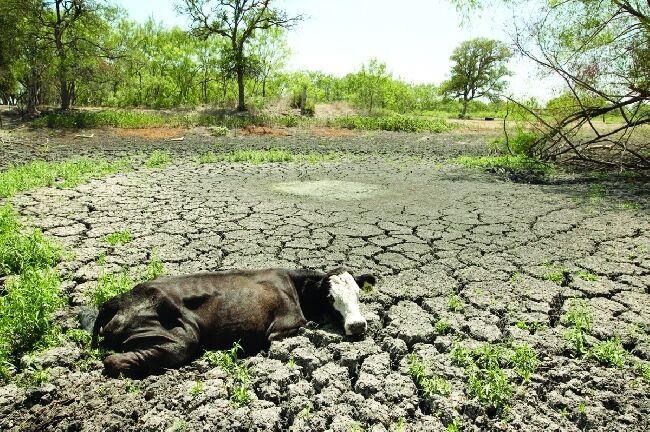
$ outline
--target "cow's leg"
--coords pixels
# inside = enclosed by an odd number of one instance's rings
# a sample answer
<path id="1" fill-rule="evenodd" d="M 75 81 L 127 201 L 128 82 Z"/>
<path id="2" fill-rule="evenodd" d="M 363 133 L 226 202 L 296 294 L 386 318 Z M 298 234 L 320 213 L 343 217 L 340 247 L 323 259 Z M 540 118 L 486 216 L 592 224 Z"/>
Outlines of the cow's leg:
<path id="1" fill-rule="evenodd" d="M 267 338 L 269 342 L 282 339 L 297 334 L 298 330 L 308 322 L 304 318 L 301 313 L 300 315 L 281 316 L 275 319 L 267 331 Z"/>

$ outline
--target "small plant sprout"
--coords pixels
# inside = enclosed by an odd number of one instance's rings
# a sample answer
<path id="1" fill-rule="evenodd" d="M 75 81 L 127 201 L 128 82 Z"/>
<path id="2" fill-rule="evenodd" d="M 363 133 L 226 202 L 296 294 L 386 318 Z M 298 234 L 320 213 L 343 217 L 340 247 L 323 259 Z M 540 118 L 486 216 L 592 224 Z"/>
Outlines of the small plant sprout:
<path id="1" fill-rule="evenodd" d="M 570 329 L 565 332 L 565 338 L 573 344 L 576 352 L 579 356 L 586 354 L 587 350 L 586 345 L 586 335 L 591 331 L 592 321 L 592 315 L 586 301 L 582 299 L 574 298 L 571 301 L 568 311 L 562 318 L 566 323 L 572 326 Z"/>
<path id="2" fill-rule="evenodd" d="M 228 134 L 229 130 L 227 127 L 223 126 L 216 126 L 211 128 L 212 135 L 215 136 L 220 137 L 224 136 Z"/>
<path id="3" fill-rule="evenodd" d="M 296 364 L 295 359 L 292 355 L 289 359 L 288 364 L 288 365 L 290 369 L 294 369 L 296 368 Z"/>
<path id="4" fill-rule="evenodd" d="M 146 168 L 162 168 L 171 163 L 171 157 L 169 153 L 165 151 L 158 150 L 154 150 L 149 157 L 145 163 Z"/>
<path id="5" fill-rule="evenodd" d="M 409 373 L 424 395 L 428 397 L 438 394 L 439 395 L 448 395 L 451 391 L 451 384 L 444 378 L 437 376 L 428 377 L 426 371 L 426 366 L 420 357 L 413 353 L 408 356 L 409 368 Z"/>
<path id="6" fill-rule="evenodd" d="M 308 419 L 312 417 L 313 415 L 313 406 L 311 402 L 308 402 L 303 408 L 300 413 L 299 416 L 302 418 Z"/>
<path id="7" fill-rule="evenodd" d="M 532 375 L 536 371 L 539 361 L 536 352 L 526 344 L 514 347 L 514 354 L 511 361 L 514 367 L 514 371 L 522 378 L 525 383 L 529 382 Z"/>
<path id="8" fill-rule="evenodd" d="M 449 323 L 442 318 L 441 318 L 436 322 L 435 326 L 435 330 L 438 334 L 443 335 L 447 334 L 450 330 L 451 327 Z"/>
<path id="9" fill-rule="evenodd" d="M 131 242 L 133 238 L 129 231 L 120 231 L 109 234 L 103 239 L 111 246 L 115 246 L 121 244 L 125 244 Z"/>
<path id="10" fill-rule="evenodd" d="M 608 366 L 623 368 L 629 354 L 623 347 L 618 337 L 615 337 L 607 341 L 594 344 L 592 348 L 588 351 L 587 356 L 596 360 L 602 364 Z"/>
<path id="11" fill-rule="evenodd" d="M 198 159 L 199 164 L 212 164 L 218 162 L 219 160 L 216 154 L 212 152 L 208 152 L 208 153 L 201 154 Z"/>
<path id="12" fill-rule="evenodd" d="M 404 432 L 405 428 L 405 421 L 404 417 L 400 417 L 394 426 L 394 432 Z"/>
<path id="13" fill-rule="evenodd" d="M 191 395 L 196 397 L 197 396 L 201 394 L 204 390 L 204 382 L 199 380 L 195 382 L 194 386 L 191 388 L 190 393 Z"/>
<path id="14" fill-rule="evenodd" d="M 447 432 L 460 432 L 461 430 L 461 423 L 459 419 L 457 418 L 447 425 Z"/>
<path id="15" fill-rule="evenodd" d="M 465 309 L 465 305 L 462 299 L 456 294 L 451 294 L 448 298 L 448 302 L 447 302 L 449 310 L 453 312 L 460 312 Z"/>
<path id="16" fill-rule="evenodd" d="M 234 405 L 239 406 L 244 405 L 251 401 L 252 396 L 249 389 L 250 375 L 249 371 L 245 364 L 239 358 L 239 352 L 243 352 L 243 349 L 239 343 L 235 343 L 231 349 L 223 351 L 209 351 L 205 353 L 203 357 L 209 362 L 225 371 L 232 379 L 234 383 L 227 383 L 226 388 L 229 398 Z"/>
<path id="17" fill-rule="evenodd" d="M 650 362 L 644 361 L 637 361 L 634 366 L 634 370 L 637 375 L 641 376 L 645 380 L 650 382 Z"/>
<path id="18" fill-rule="evenodd" d="M 587 271 L 578 271 L 577 276 L 581 279 L 585 281 L 589 281 L 591 282 L 598 281 L 598 275 L 595 274 Z"/>

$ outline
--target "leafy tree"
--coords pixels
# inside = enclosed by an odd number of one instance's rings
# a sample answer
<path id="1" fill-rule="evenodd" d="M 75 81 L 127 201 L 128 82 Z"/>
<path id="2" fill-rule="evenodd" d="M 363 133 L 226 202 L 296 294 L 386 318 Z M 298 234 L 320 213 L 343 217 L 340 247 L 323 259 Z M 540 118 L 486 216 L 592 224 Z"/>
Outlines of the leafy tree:
<path id="1" fill-rule="evenodd" d="M 512 57 L 512 53 L 504 43 L 498 41 L 484 38 L 476 38 L 463 43 L 455 49 L 450 59 L 455 63 L 451 71 L 451 77 L 441 85 L 441 91 L 444 95 L 462 99 L 463 105 L 460 117 L 465 118 L 468 102 L 476 98 L 487 97 L 493 98 L 499 92 L 503 91 L 507 85 L 503 78 L 511 74 L 506 66 L 507 61 Z"/>
<path id="2" fill-rule="evenodd" d="M 229 40 L 231 47 L 231 53 L 238 86 L 238 110 L 242 111 L 246 109 L 244 80 L 249 62 L 247 55 L 246 48 L 249 42 L 256 37 L 256 33 L 274 28 L 291 28 L 297 21 L 301 20 L 302 16 L 288 17 L 286 12 L 271 6 L 272 0 L 184 0 L 178 8 L 179 12 L 190 17 L 192 21 L 192 32 L 204 40 L 214 35 L 218 35 Z"/>
<path id="3" fill-rule="evenodd" d="M 254 77 L 256 86 L 260 80 L 262 85 L 262 98 L 266 98 L 266 90 L 267 82 L 272 73 L 276 72 L 284 67 L 290 54 L 286 39 L 285 30 L 279 26 L 260 33 L 250 44 L 250 54 L 257 65 L 257 73 Z"/>
<path id="4" fill-rule="evenodd" d="M 350 91 L 357 103 L 361 106 L 368 109 L 368 113 L 372 114 L 374 108 L 378 106 L 384 107 L 384 99 L 387 93 L 389 84 L 391 83 L 392 76 L 387 70 L 386 64 L 379 62 L 375 57 L 366 64 L 362 65 L 361 69 L 358 73 L 348 76 L 348 82 L 350 87 Z"/>

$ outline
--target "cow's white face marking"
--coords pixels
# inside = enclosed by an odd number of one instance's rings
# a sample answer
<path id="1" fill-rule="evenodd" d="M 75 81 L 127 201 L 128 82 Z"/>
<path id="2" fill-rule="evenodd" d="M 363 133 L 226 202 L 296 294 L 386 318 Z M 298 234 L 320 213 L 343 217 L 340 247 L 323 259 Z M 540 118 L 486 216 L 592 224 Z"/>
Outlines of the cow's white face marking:
<path id="1" fill-rule="evenodd" d="M 348 272 L 337 275 L 329 276 L 330 288 L 330 295 L 334 298 L 333 306 L 343 317 L 345 331 L 347 335 L 356 335 L 364 333 L 368 324 L 361 314 L 358 298 L 360 289 L 354 279 Z"/>

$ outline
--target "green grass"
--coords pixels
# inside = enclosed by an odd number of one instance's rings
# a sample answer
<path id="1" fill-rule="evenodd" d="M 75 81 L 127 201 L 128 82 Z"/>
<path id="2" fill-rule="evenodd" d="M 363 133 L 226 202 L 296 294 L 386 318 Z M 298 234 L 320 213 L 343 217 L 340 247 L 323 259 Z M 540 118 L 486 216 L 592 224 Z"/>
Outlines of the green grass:
<path id="1" fill-rule="evenodd" d="M 561 319 L 572 327 L 565 332 L 565 337 L 572 345 L 577 355 L 581 356 L 587 353 L 586 339 L 586 335 L 591 331 L 593 319 L 590 309 L 586 301 L 582 299 L 574 298 L 571 302 L 566 314 Z"/>
<path id="2" fill-rule="evenodd" d="M 407 359 L 409 364 L 409 373 L 416 384 L 425 396 L 429 397 L 433 395 L 441 395 L 445 396 L 451 394 L 451 384 L 445 378 L 438 376 L 427 376 L 427 368 L 422 359 L 414 353 L 410 353 Z"/>
<path id="3" fill-rule="evenodd" d="M 159 150 L 154 150 L 149 157 L 145 162 L 145 166 L 148 168 L 162 168 L 168 165 L 172 160 L 170 155 L 168 152 Z"/>
<path id="4" fill-rule="evenodd" d="M 448 296 L 447 306 L 448 304 L 448 309 L 453 312 L 460 312 L 465 309 L 465 305 L 462 299 L 456 294 L 452 294 Z"/>
<path id="5" fill-rule="evenodd" d="M 129 242 L 133 241 L 133 238 L 129 231 L 123 230 L 125 231 L 118 231 L 105 236 L 104 240 L 110 245 L 113 246 L 129 243 Z"/>
<path id="6" fill-rule="evenodd" d="M 443 119 L 425 119 L 411 116 L 401 115 L 391 115 L 389 116 L 372 117 L 358 116 L 349 116 L 336 118 L 327 122 L 327 126 L 339 127 L 348 129 L 369 130 L 378 130 L 404 132 L 430 132 L 439 133 L 451 130 L 451 125 Z"/>
<path id="7" fill-rule="evenodd" d="M 323 153 L 295 154 L 289 151 L 281 149 L 269 149 L 267 150 L 237 150 L 232 152 L 216 154 L 212 153 L 207 153 L 199 158 L 199 163 L 214 163 L 218 162 L 235 163 L 250 163 L 255 165 L 265 163 L 306 162 L 310 164 L 314 164 L 327 161 L 336 161 L 340 156 L 335 153 Z"/>
<path id="8" fill-rule="evenodd" d="M 215 163 L 219 161 L 218 156 L 213 152 L 209 152 L 199 155 L 198 159 L 198 163 L 201 164 L 210 164 Z"/>
<path id="9" fill-rule="evenodd" d="M 152 256 L 147 266 L 141 274 L 131 274 L 128 269 L 123 268 L 121 272 L 116 274 L 107 274 L 102 271 L 96 282 L 95 288 L 89 292 L 89 299 L 92 304 L 99 307 L 112 297 L 129 291 L 138 284 L 149 280 L 153 280 L 164 273 L 164 265 L 157 257 Z"/>
<path id="10" fill-rule="evenodd" d="M 61 261 L 62 249 L 51 241 L 45 239 L 40 230 L 36 229 L 30 231 L 24 230 L 18 220 L 18 216 L 10 204 L 6 204 L 0 208 L 0 275 L 19 274 L 32 269 L 50 268 Z"/>
<path id="11" fill-rule="evenodd" d="M 194 385 L 190 391 L 190 394 L 195 397 L 203 393 L 205 385 L 203 381 L 196 381 Z"/>
<path id="12" fill-rule="evenodd" d="M 581 279 L 585 281 L 597 281 L 599 280 L 598 275 L 595 274 L 587 271 L 578 271 L 577 276 Z"/>
<path id="13" fill-rule="evenodd" d="M 638 361 L 634 364 L 634 370 L 636 374 L 640 376 L 644 379 L 648 381 L 650 381 L 650 362 Z"/>
<path id="14" fill-rule="evenodd" d="M 502 169 L 517 172 L 532 172 L 547 175 L 554 173 L 554 166 L 525 156 L 518 156 L 461 156 L 455 159 L 454 162 L 470 168 L 476 168 L 486 170 Z"/>
<path id="15" fill-rule="evenodd" d="M 563 269 L 558 269 L 560 270 L 555 270 L 544 274 L 542 279 L 553 282 L 557 284 L 561 284 L 564 282 L 567 271 Z"/>
<path id="16" fill-rule="evenodd" d="M 42 187 L 55 186 L 61 188 L 73 188 L 92 179 L 103 177 L 120 172 L 128 171 L 132 169 L 130 161 L 122 159 L 111 162 L 101 159 L 80 158 L 67 161 L 57 162 L 35 161 L 20 165 L 11 166 L 0 173 L 0 197 L 11 197 L 17 193 Z"/>
<path id="17" fill-rule="evenodd" d="M 467 385 L 468 393 L 476 398 L 483 404 L 495 410 L 499 413 L 504 413 L 508 411 L 515 391 L 515 386 L 506 371 L 511 368 L 516 375 L 520 377 L 522 384 L 529 382 L 531 377 L 535 372 L 539 363 L 536 352 L 526 344 L 510 346 L 509 344 L 494 344 L 488 343 L 473 349 L 463 348 L 457 341 L 451 351 L 452 360 L 464 369 L 468 379 Z"/>
<path id="18" fill-rule="evenodd" d="M 222 369 L 232 378 L 232 383 L 227 383 L 226 388 L 230 401 L 236 406 L 246 405 L 250 402 L 252 395 L 250 389 L 250 373 L 247 367 L 239 358 L 239 354 L 244 352 L 239 343 L 235 343 L 231 349 L 222 351 L 208 351 L 204 354 L 203 358 L 213 365 Z"/>
<path id="19" fill-rule="evenodd" d="M 60 292 L 60 279 L 58 274 L 50 269 L 29 269 L 20 275 L 11 277 L 6 280 L 3 289 L 3 294 L 0 298 L 0 378 L 7 378 L 9 365 L 19 359 L 22 354 L 55 345 L 58 341 L 59 328 L 51 322 L 52 314 L 65 304 Z"/>
<path id="20" fill-rule="evenodd" d="M 592 358 L 604 365 L 612 367 L 623 368 L 629 355 L 629 354 L 623 347 L 619 338 L 615 337 L 610 340 L 594 344 L 587 352 L 587 357 Z"/>
<path id="21" fill-rule="evenodd" d="M 447 334 L 450 330 L 451 327 L 449 323 L 442 318 L 441 318 L 436 322 L 435 326 L 435 330 L 439 335 L 443 335 Z"/>
<path id="22" fill-rule="evenodd" d="M 211 128 L 212 135 L 215 136 L 221 137 L 222 136 L 226 136 L 229 131 L 229 129 L 227 127 L 223 126 L 216 126 Z"/>

